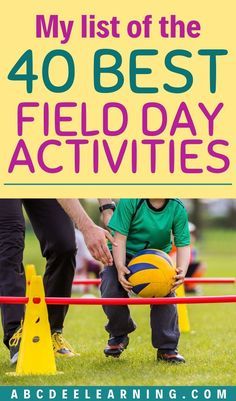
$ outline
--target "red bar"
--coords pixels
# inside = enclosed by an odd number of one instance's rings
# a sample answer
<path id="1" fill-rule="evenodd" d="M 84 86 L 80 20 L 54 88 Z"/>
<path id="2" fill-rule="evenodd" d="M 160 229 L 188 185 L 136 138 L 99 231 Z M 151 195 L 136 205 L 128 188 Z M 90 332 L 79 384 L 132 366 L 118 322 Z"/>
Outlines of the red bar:
<path id="1" fill-rule="evenodd" d="M 236 283 L 236 278 L 232 277 L 219 278 L 215 277 L 204 277 L 202 278 L 185 278 L 184 282 L 187 283 L 216 284 L 232 284 Z M 79 279 L 73 281 L 73 285 L 100 285 L 101 281 L 101 279 Z"/>
<path id="2" fill-rule="evenodd" d="M 100 285 L 101 281 L 101 279 L 78 279 L 73 281 L 73 285 Z"/>
<path id="3" fill-rule="evenodd" d="M 232 284 L 236 283 L 236 278 L 232 277 L 225 277 L 221 278 L 213 277 L 203 277 L 201 278 L 185 278 L 184 282 L 187 283 L 192 283 L 211 284 Z"/>
<path id="4" fill-rule="evenodd" d="M 26 297 L 21 297 L 5 296 L 0 296 L 0 304 L 27 304 L 28 302 L 28 298 Z"/>
<path id="5" fill-rule="evenodd" d="M 226 296 L 201 296 L 191 297 L 161 298 L 96 298 L 75 298 L 53 297 L 46 297 L 45 300 L 47 304 L 52 305 L 150 305 L 161 304 L 159 305 L 168 304 L 188 304 L 227 303 L 236 302 L 236 295 L 228 295 Z M 0 304 L 28 304 L 28 297 L 0 297 Z M 36 304 L 40 303 L 41 299 L 36 296 L 33 300 Z"/>
<path id="6" fill-rule="evenodd" d="M 192 304 L 215 303 L 225 303 L 236 302 L 236 295 L 229 295 L 225 296 L 205 296 L 187 297 L 165 298 L 71 298 L 49 297 L 46 298 L 46 303 L 50 305 L 152 305 L 159 304 L 157 305 L 170 304 Z"/>

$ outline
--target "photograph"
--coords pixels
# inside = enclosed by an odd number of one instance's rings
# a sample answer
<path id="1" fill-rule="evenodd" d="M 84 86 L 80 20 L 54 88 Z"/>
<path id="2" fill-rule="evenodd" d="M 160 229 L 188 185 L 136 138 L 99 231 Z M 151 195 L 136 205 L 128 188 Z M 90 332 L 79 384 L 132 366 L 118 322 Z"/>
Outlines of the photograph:
<path id="1" fill-rule="evenodd" d="M 220 199 L 162 199 L 156 198 L 74 199 L 0 199 L 0 257 L 1 295 L 16 302 L 1 305 L 2 316 L 1 373 L 1 385 L 14 386 L 56 385 L 79 386 L 215 386 L 219 383 L 226 385 L 236 385 L 235 346 L 234 342 L 236 313 L 234 304 L 230 303 L 230 296 L 235 302 L 236 230 L 236 200 Z M 44 309 L 37 309 L 41 303 L 33 304 L 32 299 L 39 297 L 46 303 Z M 25 295 L 31 299 L 31 304 L 17 304 Z M 40 285 L 34 277 L 40 278 L 44 290 L 41 294 Z M 184 304 L 177 304 L 178 299 L 184 299 Z M 46 305 L 50 299 L 58 303 Z M 5 374 L 16 371 L 16 376 Z"/>
<path id="2" fill-rule="evenodd" d="M 131 1 L 87 0 L 17 0 L 2 2 L 0 16 L 0 91 L 1 95 L 0 174 L 0 401 L 223 401 L 236 401 L 236 185 L 235 78 L 235 0 L 216 1 L 160 0 Z"/>

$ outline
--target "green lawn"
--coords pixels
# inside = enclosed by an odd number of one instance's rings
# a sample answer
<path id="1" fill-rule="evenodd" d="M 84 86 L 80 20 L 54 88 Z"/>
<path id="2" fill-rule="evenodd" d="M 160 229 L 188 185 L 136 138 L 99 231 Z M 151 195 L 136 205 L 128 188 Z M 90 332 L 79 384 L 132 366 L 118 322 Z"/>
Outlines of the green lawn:
<path id="1" fill-rule="evenodd" d="M 66 337 L 76 349 L 80 352 L 81 356 L 72 360 L 57 360 L 58 370 L 65 372 L 63 376 L 14 378 L 8 377 L 4 373 L 10 370 L 7 351 L 1 344 L 0 349 L 1 356 L 0 365 L 1 385 L 106 385 L 236 385 L 236 350 L 235 346 L 236 314 L 235 304 L 217 304 L 215 305 L 193 305 L 188 307 L 191 325 L 191 332 L 187 334 L 182 334 L 179 348 L 181 353 L 186 357 L 187 363 L 179 366 L 171 366 L 155 362 L 155 350 L 151 347 L 149 321 L 149 308 L 144 306 L 132 307 L 132 314 L 138 325 L 138 329 L 131 336 L 130 345 L 119 360 L 108 359 L 103 356 L 103 348 L 106 343 L 107 335 L 104 330 L 105 318 L 100 307 L 88 306 L 72 306 L 67 317 L 64 333 Z M 208 266 L 207 276 L 235 276 L 236 262 L 236 232 L 228 231 L 207 231 L 200 246 L 202 255 Z M 41 271 L 43 265 L 43 261 L 40 256 L 37 243 L 32 235 L 27 235 L 25 258 L 26 263 L 35 263 Z M 204 285 L 204 294 L 219 295 L 235 293 L 235 285 Z"/>

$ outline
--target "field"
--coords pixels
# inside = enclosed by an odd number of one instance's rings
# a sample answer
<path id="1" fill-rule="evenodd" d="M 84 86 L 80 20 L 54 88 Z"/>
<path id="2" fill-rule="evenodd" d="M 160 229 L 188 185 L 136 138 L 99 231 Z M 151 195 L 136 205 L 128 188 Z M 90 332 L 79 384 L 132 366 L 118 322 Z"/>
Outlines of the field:
<path id="1" fill-rule="evenodd" d="M 192 305 L 188 307 L 192 332 L 181 335 L 179 350 L 185 357 L 187 361 L 186 365 L 172 366 L 155 362 L 155 350 L 150 346 L 149 307 L 143 306 L 132 307 L 132 314 L 139 327 L 130 337 L 130 345 L 120 359 L 104 358 L 103 351 L 108 336 L 104 330 L 105 318 L 100 307 L 90 306 L 72 306 L 67 317 L 64 331 L 64 335 L 76 350 L 80 352 L 80 357 L 74 359 L 57 361 L 58 370 L 63 371 L 65 375 L 47 377 L 13 378 L 6 376 L 5 372 L 10 371 L 7 348 L 0 344 L 0 385 L 127 385 L 236 385 L 236 350 L 235 346 L 236 312 L 235 304 L 218 304 L 214 305 Z M 235 276 L 236 266 L 236 232 L 216 230 L 205 231 L 200 247 L 202 257 L 208 264 L 207 276 Z M 26 240 L 25 263 L 35 263 L 40 272 L 43 265 L 37 242 L 32 234 L 28 233 Z M 204 285 L 203 290 L 205 295 L 235 294 L 235 286 L 231 285 Z"/>

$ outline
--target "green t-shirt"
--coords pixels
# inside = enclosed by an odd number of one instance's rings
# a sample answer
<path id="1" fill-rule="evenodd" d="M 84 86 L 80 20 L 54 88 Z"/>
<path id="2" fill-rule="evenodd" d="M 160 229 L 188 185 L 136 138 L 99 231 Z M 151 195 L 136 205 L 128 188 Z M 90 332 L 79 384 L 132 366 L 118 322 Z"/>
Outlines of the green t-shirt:
<path id="1" fill-rule="evenodd" d="M 178 199 L 167 199 L 163 207 L 159 209 L 154 208 L 148 199 L 120 199 L 111 219 L 107 227 L 126 236 L 127 236 L 126 253 L 133 255 L 142 249 L 150 248 L 159 249 L 167 253 L 171 252 L 172 244 L 172 233 L 176 247 L 181 247 L 190 245 L 190 237 L 188 225 L 188 219 L 186 210 L 182 202 Z M 111 250 L 111 244 L 109 246 Z"/>

